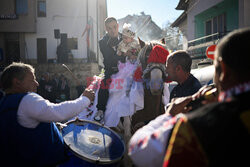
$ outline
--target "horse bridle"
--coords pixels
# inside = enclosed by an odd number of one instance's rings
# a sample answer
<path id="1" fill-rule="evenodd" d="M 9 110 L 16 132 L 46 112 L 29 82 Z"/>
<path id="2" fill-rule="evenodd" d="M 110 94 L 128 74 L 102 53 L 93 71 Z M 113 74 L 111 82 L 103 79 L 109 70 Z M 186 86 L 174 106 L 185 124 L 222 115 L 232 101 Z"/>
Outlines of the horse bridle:
<path id="1" fill-rule="evenodd" d="M 166 68 L 167 67 L 163 64 L 159 63 L 149 63 L 146 67 L 146 68 L 143 72 L 142 78 L 145 79 L 151 78 L 150 77 L 150 73 L 153 69 L 157 69 L 161 70 L 162 74 L 163 74 L 162 77 L 163 81 L 165 81 L 167 77 Z"/>
<path id="2" fill-rule="evenodd" d="M 146 53 L 148 50 L 148 48 L 152 50 L 152 46 L 147 44 L 147 45 L 144 46 L 141 50 L 138 55 L 139 62 L 141 63 L 142 69 L 144 71 L 147 65 L 147 61 L 148 57 L 146 54 Z"/>

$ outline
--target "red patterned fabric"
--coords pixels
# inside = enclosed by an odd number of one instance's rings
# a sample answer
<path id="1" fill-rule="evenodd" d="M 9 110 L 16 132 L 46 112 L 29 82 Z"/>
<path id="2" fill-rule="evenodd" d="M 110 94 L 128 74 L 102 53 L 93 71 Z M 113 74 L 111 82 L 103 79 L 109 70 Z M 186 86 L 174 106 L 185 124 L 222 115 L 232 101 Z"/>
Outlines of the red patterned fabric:
<path id="1" fill-rule="evenodd" d="M 159 45 L 155 45 L 157 46 L 154 46 L 151 52 L 147 61 L 148 65 L 150 63 L 160 63 L 165 64 L 166 62 L 167 57 L 169 54 L 168 50 L 167 50 L 161 46 Z"/>
<path id="2" fill-rule="evenodd" d="M 143 81 L 142 80 L 142 67 L 140 66 L 135 70 L 134 74 L 134 78 L 133 76 L 134 81 L 139 82 Z"/>
<path id="3" fill-rule="evenodd" d="M 231 88 L 228 90 L 220 93 L 219 96 L 218 100 L 221 102 L 222 101 L 231 101 L 233 96 L 236 96 L 245 92 L 246 92 L 250 91 L 250 82 L 245 82 L 247 83 L 241 84 Z"/>
<path id="4" fill-rule="evenodd" d="M 204 167 L 208 166 L 208 158 L 203 148 L 192 127 L 187 121 L 187 118 L 183 115 L 176 123 L 169 141 L 164 160 L 163 165 L 162 167 L 182 167 L 184 166 L 189 167 L 200 166 Z"/>

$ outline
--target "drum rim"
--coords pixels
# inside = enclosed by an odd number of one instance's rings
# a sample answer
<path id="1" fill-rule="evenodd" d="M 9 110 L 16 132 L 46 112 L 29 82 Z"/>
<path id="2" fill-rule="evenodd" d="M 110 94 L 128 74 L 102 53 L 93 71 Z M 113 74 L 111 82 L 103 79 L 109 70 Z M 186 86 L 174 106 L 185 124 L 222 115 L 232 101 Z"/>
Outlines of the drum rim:
<path id="1" fill-rule="evenodd" d="M 111 131 L 115 136 L 119 138 L 122 144 L 124 149 L 122 153 L 122 156 L 118 158 L 111 160 L 109 159 L 108 161 L 108 158 L 100 160 L 96 160 L 90 159 L 79 154 L 70 148 L 70 147 L 65 141 L 63 136 L 62 136 L 65 144 L 70 151 L 79 158 L 87 161 L 91 163 L 100 164 L 112 164 L 117 162 L 122 159 L 125 153 L 126 148 L 125 145 L 125 144 L 121 136 L 118 135 L 115 131 L 108 127 L 103 125 L 98 122 L 88 120 L 80 119 L 77 117 L 73 120 L 71 120 L 65 123 L 67 125 L 71 123 L 77 122 L 92 123 L 105 128 Z M 65 127 L 60 130 L 61 134 L 62 134 L 62 131 Z"/>

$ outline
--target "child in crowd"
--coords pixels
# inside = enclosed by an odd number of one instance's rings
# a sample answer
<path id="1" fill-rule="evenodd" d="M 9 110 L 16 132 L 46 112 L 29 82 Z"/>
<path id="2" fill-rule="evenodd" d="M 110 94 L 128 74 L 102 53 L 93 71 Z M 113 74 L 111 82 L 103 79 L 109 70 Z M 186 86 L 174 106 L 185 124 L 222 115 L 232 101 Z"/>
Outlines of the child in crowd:
<path id="1" fill-rule="evenodd" d="M 122 41 L 118 44 L 117 53 L 118 56 L 127 56 L 127 60 L 128 60 L 133 63 L 136 61 L 138 52 L 140 48 L 138 41 L 134 39 L 135 35 L 135 32 L 132 31 L 130 27 L 132 26 L 130 24 L 125 23 L 123 27 L 122 34 Z"/>

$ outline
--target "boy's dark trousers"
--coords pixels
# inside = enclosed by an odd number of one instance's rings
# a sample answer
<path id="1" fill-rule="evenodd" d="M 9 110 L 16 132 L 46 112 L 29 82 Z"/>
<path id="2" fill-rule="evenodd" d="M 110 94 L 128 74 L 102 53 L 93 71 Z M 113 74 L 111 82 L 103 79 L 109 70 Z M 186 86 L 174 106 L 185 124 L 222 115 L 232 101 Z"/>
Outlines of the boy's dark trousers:
<path id="1" fill-rule="evenodd" d="M 96 106 L 98 110 L 103 110 L 101 111 L 105 112 L 107 103 L 108 102 L 109 94 L 109 89 L 111 82 L 111 75 L 105 75 L 105 76 L 101 82 L 100 88 L 98 94 L 98 104 Z"/>

